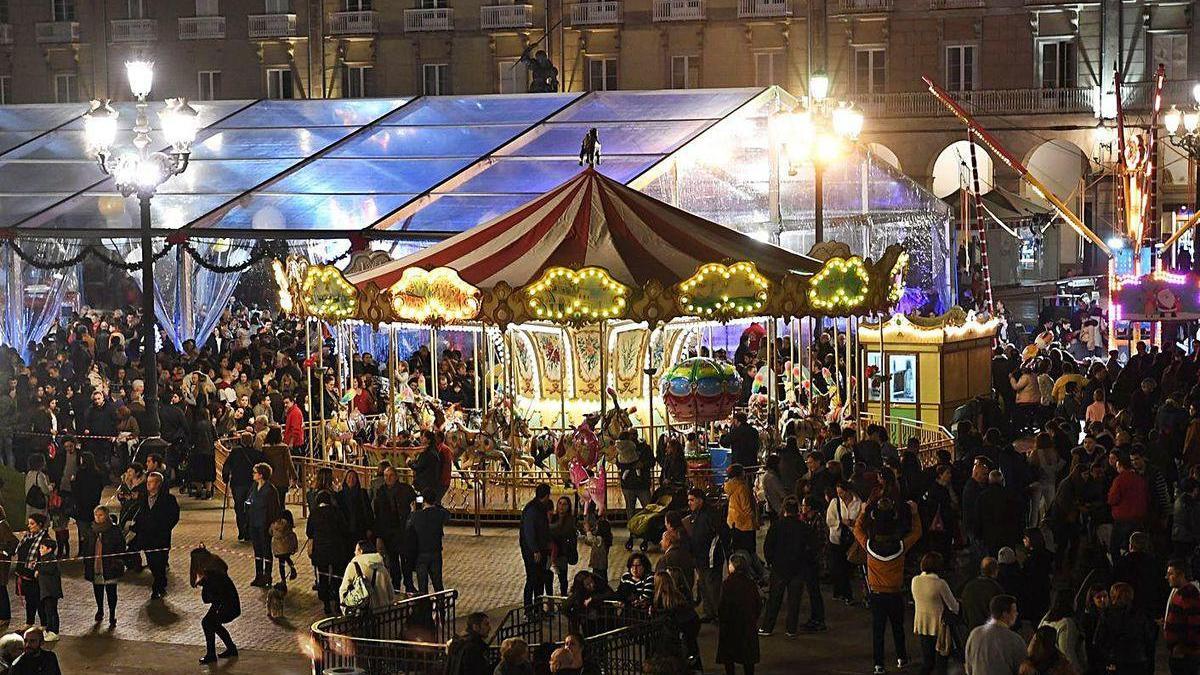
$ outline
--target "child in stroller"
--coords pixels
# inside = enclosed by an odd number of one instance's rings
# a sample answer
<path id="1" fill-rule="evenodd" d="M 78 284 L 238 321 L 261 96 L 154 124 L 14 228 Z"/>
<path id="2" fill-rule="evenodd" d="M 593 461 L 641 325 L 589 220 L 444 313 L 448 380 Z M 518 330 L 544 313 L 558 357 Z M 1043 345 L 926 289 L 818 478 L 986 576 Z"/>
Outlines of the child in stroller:
<path id="1" fill-rule="evenodd" d="M 651 495 L 652 504 L 636 512 L 627 525 L 631 538 L 641 539 L 639 547 L 642 552 L 646 551 L 651 544 L 659 541 L 665 528 L 665 515 L 671 511 L 687 512 L 687 496 L 685 486 L 667 483 L 659 486 Z"/>

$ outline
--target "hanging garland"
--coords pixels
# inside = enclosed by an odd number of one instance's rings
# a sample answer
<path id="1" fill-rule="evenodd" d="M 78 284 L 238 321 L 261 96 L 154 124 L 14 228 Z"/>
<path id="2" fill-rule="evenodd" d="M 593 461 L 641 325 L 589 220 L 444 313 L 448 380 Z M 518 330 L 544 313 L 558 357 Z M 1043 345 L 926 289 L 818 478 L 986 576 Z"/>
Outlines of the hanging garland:
<path id="1" fill-rule="evenodd" d="M 179 244 L 185 252 L 198 264 L 205 269 L 214 273 L 225 274 L 242 272 L 259 263 L 274 256 L 269 248 L 258 243 L 253 247 L 247 259 L 241 263 L 230 265 L 222 265 L 205 260 L 199 252 L 186 240 Z"/>
<path id="2" fill-rule="evenodd" d="M 126 262 L 110 257 L 103 248 L 90 244 L 82 246 L 77 254 L 69 258 L 55 262 L 39 260 L 21 248 L 15 240 L 9 240 L 5 242 L 23 262 L 37 269 L 53 271 L 61 270 L 78 264 L 90 257 L 95 257 L 108 266 L 119 268 L 129 272 L 141 269 L 142 265 L 141 261 L 133 262 Z M 154 263 L 166 255 L 175 245 L 167 242 L 161 250 L 154 253 L 152 257 Z"/>

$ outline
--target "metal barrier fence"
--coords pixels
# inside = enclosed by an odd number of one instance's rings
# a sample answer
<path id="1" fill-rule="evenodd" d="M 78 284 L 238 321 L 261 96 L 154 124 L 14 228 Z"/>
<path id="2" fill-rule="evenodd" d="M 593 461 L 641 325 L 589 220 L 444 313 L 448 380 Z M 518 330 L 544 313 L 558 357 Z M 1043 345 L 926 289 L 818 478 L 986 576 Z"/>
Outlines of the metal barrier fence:
<path id="1" fill-rule="evenodd" d="M 494 633 L 493 642 L 498 643 L 509 638 L 521 638 L 531 645 L 562 642 L 569 633 L 578 633 L 586 638 L 600 635 L 632 625 L 648 623 L 650 617 L 647 613 L 627 607 L 620 602 L 606 601 L 589 605 L 585 612 L 573 613 L 568 607 L 566 598 L 559 596 L 543 596 L 533 605 L 513 609 L 508 612 Z"/>
<path id="2" fill-rule="evenodd" d="M 863 423 L 860 427 L 865 428 L 865 424 L 877 424 L 884 427 L 891 442 L 902 447 L 910 438 L 915 437 L 919 440 L 918 456 L 923 466 L 930 466 L 936 463 L 937 452 L 941 450 L 953 450 L 954 437 L 946 427 L 921 421 L 891 416 L 884 416 L 869 412 L 863 412 L 859 415 Z"/>
<path id="3" fill-rule="evenodd" d="M 456 632 L 456 612 L 457 590 L 450 589 L 437 593 L 402 600 L 383 610 L 355 615 L 326 618 L 315 622 L 311 628 L 311 656 L 314 673 L 320 674 L 334 668 L 360 669 L 370 675 L 387 675 L 403 673 L 434 673 L 440 675 L 445 671 L 446 645 Z"/>

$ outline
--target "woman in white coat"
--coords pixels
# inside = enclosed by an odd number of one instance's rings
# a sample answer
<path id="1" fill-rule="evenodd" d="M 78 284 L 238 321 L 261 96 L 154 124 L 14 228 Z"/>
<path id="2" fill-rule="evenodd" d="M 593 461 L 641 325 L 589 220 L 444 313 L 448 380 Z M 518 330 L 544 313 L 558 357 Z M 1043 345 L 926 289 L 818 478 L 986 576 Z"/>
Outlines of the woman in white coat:
<path id="1" fill-rule="evenodd" d="M 921 574 L 912 579 L 911 588 L 914 601 L 914 631 L 920 643 L 922 655 L 921 675 L 928 675 L 934 672 L 944 675 L 947 669 L 947 657 L 951 650 L 951 637 L 943 617 L 944 611 L 958 612 L 959 604 L 946 581 L 938 575 L 943 565 L 941 553 L 931 552 L 924 555 L 920 562 Z"/>

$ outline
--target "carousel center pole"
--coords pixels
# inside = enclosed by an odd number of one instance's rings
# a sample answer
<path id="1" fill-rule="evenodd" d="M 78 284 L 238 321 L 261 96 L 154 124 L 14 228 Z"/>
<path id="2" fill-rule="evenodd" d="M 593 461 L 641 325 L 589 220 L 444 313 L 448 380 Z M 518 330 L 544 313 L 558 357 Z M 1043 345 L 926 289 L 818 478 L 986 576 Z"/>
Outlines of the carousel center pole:
<path id="1" fill-rule="evenodd" d="M 306 388 L 307 394 L 305 409 L 306 417 L 307 421 L 313 422 L 314 412 L 312 390 L 312 370 L 311 359 L 309 355 L 312 343 L 311 336 L 311 318 L 305 315 L 305 341 L 304 345 L 305 351 Z M 311 432 L 307 436 L 310 444 L 316 440 Z"/>
<path id="2" fill-rule="evenodd" d="M 482 400 L 480 394 L 480 379 L 479 346 L 480 336 L 479 331 L 471 330 L 472 342 L 473 385 L 474 393 L 474 407 L 478 409 L 482 409 Z"/>
<path id="3" fill-rule="evenodd" d="M 320 385 L 319 392 L 320 400 L 319 404 L 320 408 L 320 420 L 319 424 L 321 449 L 321 456 L 325 461 L 329 461 L 328 448 L 326 441 L 326 418 L 325 399 L 326 375 L 323 358 L 324 346 L 324 332 L 320 322 L 318 325 L 318 370 L 320 377 Z"/>
<path id="4" fill-rule="evenodd" d="M 396 397 L 399 393 L 398 378 L 397 338 L 395 324 L 389 324 L 387 333 L 388 343 L 388 378 L 389 382 L 388 399 L 388 421 L 387 426 L 389 443 L 397 435 L 396 422 Z"/>

